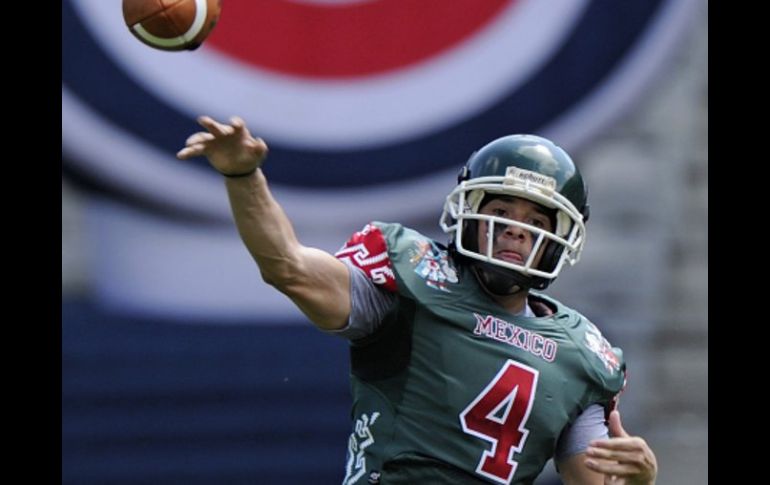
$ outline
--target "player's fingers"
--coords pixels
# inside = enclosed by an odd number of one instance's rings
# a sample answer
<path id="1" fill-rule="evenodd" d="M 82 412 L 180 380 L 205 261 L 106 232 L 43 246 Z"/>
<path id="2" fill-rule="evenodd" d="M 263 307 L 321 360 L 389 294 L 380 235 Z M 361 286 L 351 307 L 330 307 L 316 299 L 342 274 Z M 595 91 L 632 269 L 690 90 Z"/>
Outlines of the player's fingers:
<path id="1" fill-rule="evenodd" d="M 590 447 L 618 450 L 621 451 L 638 451 L 647 448 L 644 440 L 639 437 L 629 437 L 627 438 L 615 438 L 592 440 L 589 444 Z"/>
<path id="2" fill-rule="evenodd" d="M 267 152 L 267 146 L 265 142 L 260 138 L 255 138 L 251 137 L 244 142 L 245 146 L 255 152 Z"/>
<path id="3" fill-rule="evenodd" d="M 596 472 L 607 475 L 628 476 L 638 475 L 641 471 L 641 467 L 637 465 L 628 463 L 618 463 L 598 460 L 588 459 L 585 462 L 586 467 Z"/>
<path id="4" fill-rule="evenodd" d="M 237 130 L 241 130 L 245 128 L 245 123 L 243 119 L 238 116 L 234 116 L 230 118 L 230 124 Z"/>
<path id="5" fill-rule="evenodd" d="M 628 451 L 621 451 L 609 449 L 604 449 L 593 447 L 588 447 L 586 450 L 586 455 L 591 458 L 595 458 L 620 462 L 625 463 L 632 463 L 642 465 L 644 461 L 645 456 L 642 450 Z"/>
<path id="6" fill-rule="evenodd" d="M 215 139 L 214 135 L 208 132 L 198 132 L 188 137 L 185 144 L 188 146 L 199 143 L 201 143 Z"/>
<path id="7" fill-rule="evenodd" d="M 198 124 L 208 129 L 208 125 L 209 126 L 216 123 L 216 121 L 212 118 L 206 115 L 202 115 L 197 118 L 197 120 Z"/>
<path id="8" fill-rule="evenodd" d="M 619 411 L 616 409 L 611 412 L 609 418 L 608 427 L 609 433 L 611 437 L 629 437 L 630 435 L 625 430 L 622 425 Z"/>
<path id="9" fill-rule="evenodd" d="M 613 459 L 617 460 L 621 453 L 616 451 L 589 446 L 585 451 L 587 457 L 604 459 L 608 460 Z"/>
<path id="10" fill-rule="evenodd" d="M 232 126 L 225 124 L 220 123 L 216 121 L 210 117 L 206 116 L 202 116 L 198 118 L 198 123 L 202 126 L 206 128 L 209 132 L 216 136 L 227 136 L 233 134 L 235 130 Z"/>
<path id="11" fill-rule="evenodd" d="M 176 156 L 180 159 L 185 160 L 193 157 L 202 155 L 204 151 L 204 145 L 200 144 L 196 144 L 194 145 L 188 146 L 184 148 L 177 152 Z"/>

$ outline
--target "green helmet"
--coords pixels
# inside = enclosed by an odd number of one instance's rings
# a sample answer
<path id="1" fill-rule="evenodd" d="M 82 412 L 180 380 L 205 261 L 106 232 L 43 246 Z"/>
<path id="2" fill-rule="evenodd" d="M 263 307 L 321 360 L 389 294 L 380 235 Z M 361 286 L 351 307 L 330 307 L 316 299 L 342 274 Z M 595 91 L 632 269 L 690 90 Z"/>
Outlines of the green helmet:
<path id="1" fill-rule="evenodd" d="M 450 244 L 459 255 L 467 258 L 477 269 L 497 275 L 498 284 L 486 288 L 496 294 L 507 294 L 524 289 L 544 289 L 556 278 L 565 263 L 574 264 L 578 261 L 585 241 L 585 222 L 588 217 L 587 190 L 581 175 L 571 158 L 564 150 L 547 139 L 532 135 L 511 135 L 494 140 L 472 154 L 458 177 L 458 185 L 447 197 L 440 223 L 443 230 L 450 235 Z M 496 258 L 492 253 L 492 247 L 478 249 L 478 221 L 486 222 L 490 237 L 494 234 L 494 224 L 521 227 L 534 234 L 534 244 L 528 260 L 517 263 Z M 555 230 L 551 232 L 519 221 L 478 213 L 483 203 L 495 195 L 508 196 L 526 199 L 552 210 Z M 532 264 L 541 247 L 545 248 L 537 268 Z"/>

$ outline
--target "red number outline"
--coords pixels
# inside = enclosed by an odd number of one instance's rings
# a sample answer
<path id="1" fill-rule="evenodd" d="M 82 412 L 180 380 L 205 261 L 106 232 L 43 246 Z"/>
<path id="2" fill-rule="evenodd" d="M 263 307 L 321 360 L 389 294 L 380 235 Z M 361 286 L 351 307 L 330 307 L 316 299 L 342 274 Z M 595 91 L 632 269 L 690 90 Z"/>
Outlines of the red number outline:
<path id="1" fill-rule="evenodd" d="M 538 370 L 509 359 L 492 380 L 462 412 L 459 417 L 464 432 L 492 443 L 491 449 L 483 452 L 476 469 L 477 473 L 498 483 L 509 484 L 519 464 L 513 459 L 514 453 L 521 451 L 526 441 L 529 431 L 525 426 L 534 403 L 539 374 Z M 503 415 L 500 419 L 496 415 L 503 408 Z"/>

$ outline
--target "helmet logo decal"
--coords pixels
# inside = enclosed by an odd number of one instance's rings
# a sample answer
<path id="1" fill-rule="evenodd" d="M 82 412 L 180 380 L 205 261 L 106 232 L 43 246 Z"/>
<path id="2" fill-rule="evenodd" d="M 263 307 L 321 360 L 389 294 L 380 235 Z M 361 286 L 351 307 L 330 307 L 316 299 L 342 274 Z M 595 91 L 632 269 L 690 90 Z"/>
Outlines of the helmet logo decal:
<path id="1" fill-rule="evenodd" d="M 552 195 L 556 188 L 557 184 L 556 180 L 552 177 L 536 172 L 519 168 L 515 166 L 507 166 L 505 177 L 503 183 L 505 185 L 523 186 L 525 189 L 534 190 L 548 196 Z"/>

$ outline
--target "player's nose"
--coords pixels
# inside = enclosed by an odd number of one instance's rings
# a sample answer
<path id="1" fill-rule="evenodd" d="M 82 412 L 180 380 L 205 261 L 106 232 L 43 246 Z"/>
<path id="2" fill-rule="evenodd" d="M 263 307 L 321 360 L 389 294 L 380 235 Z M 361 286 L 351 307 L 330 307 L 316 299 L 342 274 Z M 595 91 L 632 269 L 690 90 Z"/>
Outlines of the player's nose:
<path id="1" fill-rule="evenodd" d="M 501 235 L 505 237 L 517 239 L 526 239 L 528 232 L 520 226 L 513 224 L 504 224 L 502 226 Z"/>

